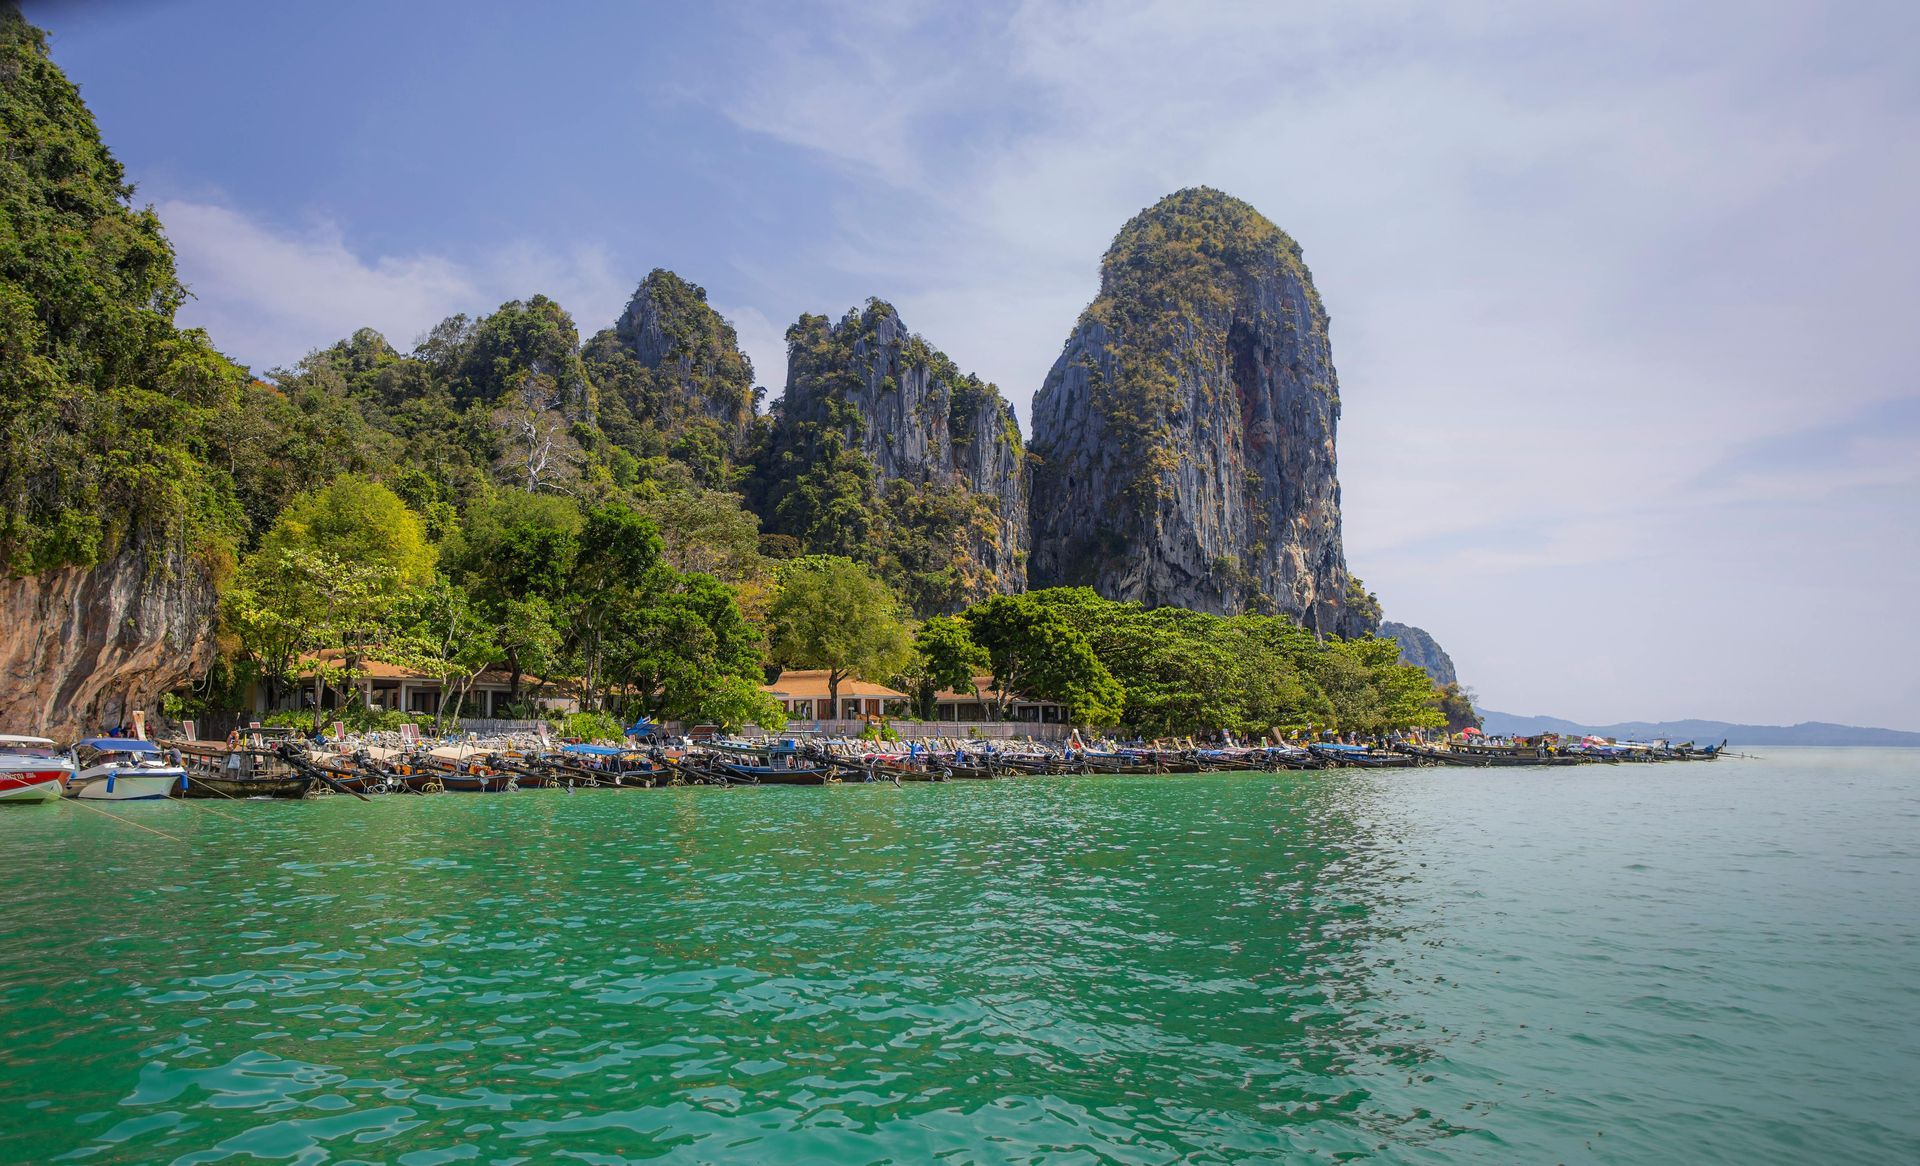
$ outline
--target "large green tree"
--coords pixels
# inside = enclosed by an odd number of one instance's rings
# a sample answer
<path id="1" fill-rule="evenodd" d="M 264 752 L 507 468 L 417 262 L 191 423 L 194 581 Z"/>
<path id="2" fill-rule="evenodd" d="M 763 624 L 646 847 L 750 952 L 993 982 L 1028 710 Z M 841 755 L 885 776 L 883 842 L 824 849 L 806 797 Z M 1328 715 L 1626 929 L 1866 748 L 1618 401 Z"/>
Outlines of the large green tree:
<path id="1" fill-rule="evenodd" d="M 555 661 L 562 636 L 561 623 L 585 521 L 576 503 L 567 498 L 505 487 L 470 505 L 460 528 L 442 545 L 443 568 L 472 594 L 477 615 L 486 623 L 509 671 L 510 700 L 518 701 L 523 677 L 528 673 L 544 674 Z"/>
<path id="2" fill-rule="evenodd" d="M 827 670 L 829 697 L 836 715 L 839 711 L 839 687 L 848 677 L 890 678 L 906 665 L 911 655 L 912 640 L 898 597 L 867 567 L 844 557 L 811 556 L 786 563 L 779 575 L 778 592 L 769 609 L 773 656 L 784 666 Z"/>
<path id="3" fill-rule="evenodd" d="M 940 691 L 975 691 L 975 677 L 992 667 L 988 652 L 973 641 L 969 625 L 964 619 L 948 616 L 935 616 L 925 621 L 915 630 L 912 659 L 902 677 L 903 685 L 913 698 L 916 715 L 925 720 L 933 720 L 937 712 L 937 696 Z"/>
<path id="4" fill-rule="evenodd" d="M 299 495 L 286 507 L 262 541 L 262 551 L 307 550 L 327 552 L 342 560 L 390 570 L 396 584 L 403 588 L 424 585 L 432 579 L 437 552 L 427 537 L 424 522 L 390 488 L 358 475 L 342 475 L 322 488 Z"/>
<path id="5" fill-rule="evenodd" d="M 986 651 L 991 662 L 999 714 L 1004 717 L 1008 702 L 1016 696 L 1062 702 L 1076 722 L 1103 725 L 1118 723 L 1124 711 L 1125 692 L 1093 651 L 1085 635 L 1059 614 L 1025 595 L 993 597 L 966 610 L 965 617 L 973 640 Z"/>

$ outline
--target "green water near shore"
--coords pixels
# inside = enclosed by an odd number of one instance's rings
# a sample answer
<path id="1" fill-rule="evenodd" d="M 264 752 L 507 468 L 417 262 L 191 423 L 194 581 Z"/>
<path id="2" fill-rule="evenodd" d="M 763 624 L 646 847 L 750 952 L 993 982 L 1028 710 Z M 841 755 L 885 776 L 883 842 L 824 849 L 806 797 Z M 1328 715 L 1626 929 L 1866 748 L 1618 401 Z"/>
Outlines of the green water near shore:
<path id="1" fill-rule="evenodd" d="M 1597 1162 L 1915 1161 L 1920 1150 L 1920 752 L 1781 749 L 1753 762 L 1575 769 L 1038 779 L 936 786 L 560 793 L 275 803 L 12 807 L 0 816 L 0 853 L 14 886 L 0 930 L 0 1162 L 768 1162 L 1195 1163 L 1305 1160 Z M 103 812 L 179 836 L 148 835 Z"/>

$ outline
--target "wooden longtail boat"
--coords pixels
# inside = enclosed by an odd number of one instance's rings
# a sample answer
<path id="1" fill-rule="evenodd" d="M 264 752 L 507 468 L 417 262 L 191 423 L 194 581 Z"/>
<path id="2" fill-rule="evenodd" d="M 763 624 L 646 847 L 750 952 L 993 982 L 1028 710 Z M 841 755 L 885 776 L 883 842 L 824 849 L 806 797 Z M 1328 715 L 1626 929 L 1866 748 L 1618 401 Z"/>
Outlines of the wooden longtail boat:
<path id="1" fill-rule="evenodd" d="M 1418 764 L 1415 757 L 1393 753 L 1376 753 L 1362 747 L 1313 744 L 1307 747 L 1313 754 L 1328 764 L 1337 767 L 1370 769 L 1409 768 Z"/>
<path id="2" fill-rule="evenodd" d="M 276 776 L 231 777 L 190 774 L 183 791 L 175 795 L 191 799 L 234 800 L 265 798 L 297 800 L 309 796 L 317 782 L 314 777 L 289 773 Z"/>
<path id="3" fill-rule="evenodd" d="M 317 782 L 316 776 L 298 772 L 264 744 L 244 744 L 233 748 L 210 742 L 182 742 L 171 743 L 180 753 L 189 777 L 182 789 L 176 789 L 173 796 L 194 799 L 225 800 L 245 800 L 255 798 L 300 799 L 309 796 Z"/>

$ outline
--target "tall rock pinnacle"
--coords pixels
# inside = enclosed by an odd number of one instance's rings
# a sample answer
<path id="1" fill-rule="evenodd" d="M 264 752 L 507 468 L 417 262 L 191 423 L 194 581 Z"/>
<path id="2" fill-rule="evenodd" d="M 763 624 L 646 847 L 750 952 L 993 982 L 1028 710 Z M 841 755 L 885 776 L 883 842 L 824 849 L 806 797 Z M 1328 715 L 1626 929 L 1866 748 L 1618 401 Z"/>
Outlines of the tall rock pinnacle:
<path id="1" fill-rule="evenodd" d="M 1110 598 L 1218 612 L 1273 611 L 1290 613 L 1315 630 L 1353 636 L 1372 630 L 1366 606 L 1348 607 L 1349 580 L 1342 547 L 1334 439 L 1340 406 L 1326 315 L 1295 241 L 1248 205 L 1213 189 L 1194 187 L 1171 194 L 1126 223 L 1103 259 L 1100 293 L 1081 317 L 1034 403 L 1031 586 L 1089 585 Z"/>

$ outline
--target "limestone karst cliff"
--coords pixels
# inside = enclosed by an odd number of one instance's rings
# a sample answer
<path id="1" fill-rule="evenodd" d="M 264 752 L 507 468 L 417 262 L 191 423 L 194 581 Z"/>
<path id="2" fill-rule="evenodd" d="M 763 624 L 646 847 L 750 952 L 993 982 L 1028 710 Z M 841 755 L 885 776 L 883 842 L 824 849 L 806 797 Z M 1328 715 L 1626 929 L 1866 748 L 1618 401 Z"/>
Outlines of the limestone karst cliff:
<path id="1" fill-rule="evenodd" d="M 774 408 L 769 439 L 762 453 L 754 492 L 766 530 L 796 540 L 801 549 L 875 560 L 921 613 L 951 610 L 988 595 L 1020 590 L 1026 583 L 1028 473 L 1021 437 L 1012 410 L 995 386 L 961 373 L 949 358 L 909 331 L 890 304 L 876 300 L 837 321 L 806 314 L 788 331 L 789 371 L 785 394 Z"/>
<path id="2" fill-rule="evenodd" d="M 67 740 L 111 726 L 130 723 L 133 710 L 155 711 L 163 694 L 205 671 L 215 659 L 216 590 L 202 565 L 181 552 L 149 554 L 147 546 L 129 545 L 112 559 L 92 567 L 63 566 L 34 576 L 0 578 L 0 703 L 0 724 L 12 732 L 32 732 Z"/>
<path id="3" fill-rule="evenodd" d="M 1400 662 L 1424 669 L 1438 686 L 1457 683 L 1458 678 L 1451 658 L 1432 636 L 1421 628 L 1389 621 L 1380 624 L 1379 635 L 1396 639 L 1400 647 Z"/>
<path id="4" fill-rule="evenodd" d="M 1172 193 L 1125 224 L 1102 262 L 1101 292 L 1080 318 L 1034 403 L 1031 586 L 1090 585 L 1109 598 L 1184 606 L 1212 612 L 1275 611 L 1291 613 L 1318 631 L 1354 636 L 1372 629 L 1365 607 L 1347 603 L 1349 582 L 1342 546 L 1335 441 L 1340 402 L 1326 315 L 1296 242 L 1244 202 L 1205 187 Z"/>
<path id="5" fill-rule="evenodd" d="M 735 328 L 708 304 L 705 290 L 664 269 L 655 269 L 640 283 L 614 327 L 592 338 L 585 353 L 600 388 L 601 425 L 615 434 L 638 421 L 653 424 L 668 441 L 685 441 L 698 430 L 720 449 L 732 454 L 742 450 L 755 416 L 756 397 L 752 364 L 739 346 Z"/>

